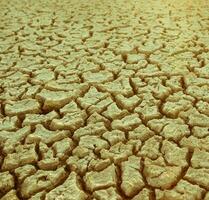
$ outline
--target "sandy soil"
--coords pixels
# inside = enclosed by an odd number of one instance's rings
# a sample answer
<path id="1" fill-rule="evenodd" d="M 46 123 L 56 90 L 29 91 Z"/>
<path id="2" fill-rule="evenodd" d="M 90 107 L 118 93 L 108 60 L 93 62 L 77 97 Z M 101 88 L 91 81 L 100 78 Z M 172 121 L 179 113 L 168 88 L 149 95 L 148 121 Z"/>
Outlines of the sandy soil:
<path id="1" fill-rule="evenodd" d="M 132 200 L 209 200 L 209 4 L 208 0 L 158 0 L 15 0 L 0 0 L 0 200 L 7 200 Z"/>

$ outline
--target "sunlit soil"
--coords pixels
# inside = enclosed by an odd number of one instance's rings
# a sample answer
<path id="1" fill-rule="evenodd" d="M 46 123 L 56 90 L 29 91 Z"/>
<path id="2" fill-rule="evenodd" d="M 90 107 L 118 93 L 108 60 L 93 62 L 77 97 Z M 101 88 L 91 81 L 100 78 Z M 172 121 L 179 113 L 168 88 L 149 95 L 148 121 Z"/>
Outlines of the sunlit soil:
<path id="1" fill-rule="evenodd" d="M 8 0 L 0 0 L 0 200 L 7 200 L 132 200 L 209 200 L 209 0 L 185 0 L 179 1 L 149 0 Z"/>

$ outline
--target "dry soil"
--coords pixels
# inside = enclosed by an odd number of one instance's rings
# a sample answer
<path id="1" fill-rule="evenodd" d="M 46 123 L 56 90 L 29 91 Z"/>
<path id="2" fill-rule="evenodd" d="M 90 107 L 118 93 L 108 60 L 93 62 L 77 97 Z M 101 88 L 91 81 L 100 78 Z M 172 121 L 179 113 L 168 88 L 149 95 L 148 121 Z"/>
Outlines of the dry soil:
<path id="1" fill-rule="evenodd" d="M 208 0 L 97 0 L 0 0 L 0 200 L 7 200 L 163 200 L 209 200 L 209 4 Z"/>

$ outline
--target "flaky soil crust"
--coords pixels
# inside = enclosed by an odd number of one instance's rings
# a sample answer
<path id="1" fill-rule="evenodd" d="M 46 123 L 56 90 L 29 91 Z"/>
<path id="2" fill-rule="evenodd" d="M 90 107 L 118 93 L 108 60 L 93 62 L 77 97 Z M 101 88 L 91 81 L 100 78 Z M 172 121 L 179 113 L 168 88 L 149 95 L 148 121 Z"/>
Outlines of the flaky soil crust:
<path id="1" fill-rule="evenodd" d="M 0 200 L 9 200 L 129 200 L 209 200 L 209 34 L 208 30 L 209 18 L 209 1 L 197 0 L 160 1 L 150 0 L 129 1 L 121 0 L 94 1 L 80 0 L 20 0 L 0 0 Z"/>

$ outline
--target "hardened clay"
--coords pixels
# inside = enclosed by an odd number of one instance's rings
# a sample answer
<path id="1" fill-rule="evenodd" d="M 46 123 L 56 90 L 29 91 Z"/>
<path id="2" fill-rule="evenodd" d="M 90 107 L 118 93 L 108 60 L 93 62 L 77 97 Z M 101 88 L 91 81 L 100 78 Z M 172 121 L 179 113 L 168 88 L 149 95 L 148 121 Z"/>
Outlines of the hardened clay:
<path id="1" fill-rule="evenodd" d="M 209 200 L 209 0 L 0 0 L 0 200 Z"/>

